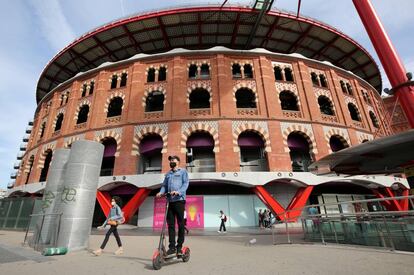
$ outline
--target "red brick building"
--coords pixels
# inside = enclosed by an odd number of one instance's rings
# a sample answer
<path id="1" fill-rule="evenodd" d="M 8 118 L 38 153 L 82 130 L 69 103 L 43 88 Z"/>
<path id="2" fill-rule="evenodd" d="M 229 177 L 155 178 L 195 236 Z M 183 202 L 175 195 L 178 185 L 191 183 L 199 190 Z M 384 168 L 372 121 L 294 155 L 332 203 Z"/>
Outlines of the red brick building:
<path id="1" fill-rule="evenodd" d="M 13 185 L 8 194 L 25 192 L 34 193 L 41 191 L 55 150 L 61 148 L 68 148 L 73 141 L 84 139 L 102 142 L 105 146 L 98 200 L 104 210 L 107 194 L 120 194 L 126 201 L 135 199 L 134 211 L 144 202 L 146 217 L 137 216 L 144 226 L 151 224 L 152 195 L 158 188 L 163 175 L 169 168 L 167 159 L 168 155 L 178 155 L 190 173 L 191 183 L 188 193 L 205 197 L 206 226 L 210 225 L 207 216 L 215 211 L 207 202 L 207 196 L 250 196 L 254 206 L 248 224 L 233 218 L 234 226 L 250 225 L 255 220 L 256 194 L 265 204 L 276 212 L 291 207 L 304 205 L 312 195 L 315 201 L 325 193 L 353 195 L 371 194 L 367 184 L 356 183 L 340 177 L 315 179 L 306 169 L 310 163 L 332 152 L 389 134 L 391 130 L 385 118 L 385 108 L 379 93 L 381 82 L 379 70 L 371 56 L 357 43 L 339 31 L 318 21 L 275 11 L 269 12 L 256 26 L 254 10 L 238 7 L 201 7 L 163 11 L 134 16 L 108 24 L 82 36 L 56 55 L 45 68 L 39 80 L 36 94 L 38 105 L 34 117 L 34 124 Z M 371 181 L 376 187 L 387 188 L 400 179 L 383 177 Z M 274 203 L 265 198 L 270 192 L 273 196 Z"/>

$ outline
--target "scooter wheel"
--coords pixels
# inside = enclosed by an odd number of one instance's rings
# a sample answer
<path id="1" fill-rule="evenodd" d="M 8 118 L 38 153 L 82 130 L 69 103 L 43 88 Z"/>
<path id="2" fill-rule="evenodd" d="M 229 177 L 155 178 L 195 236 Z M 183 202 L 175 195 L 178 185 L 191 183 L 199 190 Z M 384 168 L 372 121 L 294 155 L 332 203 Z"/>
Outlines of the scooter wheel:
<path id="1" fill-rule="evenodd" d="M 153 256 L 152 262 L 153 266 L 154 269 L 157 270 L 161 269 L 162 265 L 162 261 L 161 256 L 158 252 L 157 254 Z"/>
<path id="2" fill-rule="evenodd" d="M 183 249 L 183 253 L 182 258 L 183 262 L 188 262 L 190 258 L 190 249 L 187 247 Z"/>

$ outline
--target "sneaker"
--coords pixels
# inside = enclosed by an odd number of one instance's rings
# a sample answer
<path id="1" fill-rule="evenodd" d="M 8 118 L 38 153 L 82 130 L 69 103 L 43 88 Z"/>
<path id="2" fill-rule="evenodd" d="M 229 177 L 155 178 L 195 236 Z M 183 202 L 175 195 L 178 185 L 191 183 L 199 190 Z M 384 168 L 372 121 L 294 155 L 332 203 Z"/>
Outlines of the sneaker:
<path id="1" fill-rule="evenodd" d="M 114 252 L 115 255 L 119 255 L 123 254 L 123 249 L 124 248 L 120 247 Z"/>
<path id="2" fill-rule="evenodd" d="M 102 253 L 102 249 L 99 249 L 92 251 L 92 255 L 93 254 L 96 256 L 100 256 Z"/>
<path id="3" fill-rule="evenodd" d="M 216 231 L 219 233 L 221 233 L 221 231 Z"/>
<path id="4" fill-rule="evenodd" d="M 167 255 L 171 255 L 176 253 L 176 249 L 174 248 L 169 248 L 167 252 Z"/>

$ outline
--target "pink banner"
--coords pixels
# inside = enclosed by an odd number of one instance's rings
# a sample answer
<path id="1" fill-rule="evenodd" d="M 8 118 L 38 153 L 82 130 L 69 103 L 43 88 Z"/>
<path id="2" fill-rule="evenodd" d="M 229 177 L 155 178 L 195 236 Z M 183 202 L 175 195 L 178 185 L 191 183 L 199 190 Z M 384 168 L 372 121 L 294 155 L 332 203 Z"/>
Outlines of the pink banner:
<path id="1" fill-rule="evenodd" d="M 204 205 L 203 196 L 186 196 L 186 205 L 185 207 L 187 219 L 187 223 L 186 228 L 204 228 Z M 165 198 L 159 198 L 161 199 L 154 198 L 154 209 L 153 224 L 153 228 L 161 228 L 163 224 L 165 211 Z"/>

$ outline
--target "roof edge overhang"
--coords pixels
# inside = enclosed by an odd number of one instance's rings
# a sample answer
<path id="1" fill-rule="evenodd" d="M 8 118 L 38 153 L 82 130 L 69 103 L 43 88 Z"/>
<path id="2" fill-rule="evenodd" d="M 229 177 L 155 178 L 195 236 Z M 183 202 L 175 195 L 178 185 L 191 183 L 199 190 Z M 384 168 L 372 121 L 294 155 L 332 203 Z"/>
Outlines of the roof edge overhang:
<path id="1" fill-rule="evenodd" d="M 257 12 L 248 7 L 238 6 L 226 6 L 215 5 L 211 6 L 203 6 L 171 8 L 172 9 L 142 13 L 117 20 L 99 27 L 79 37 L 63 49 L 48 62 L 41 74 L 37 86 L 36 97 L 37 103 L 55 86 L 61 83 L 68 78 L 79 72 L 69 70 L 63 65 L 56 61 L 65 54 L 72 56 L 72 61 L 76 58 L 85 62 L 85 67 L 96 66 L 93 60 L 88 63 L 88 59 L 83 56 L 83 52 L 80 54 L 75 51 L 74 47 L 82 44 L 83 47 L 88 47 L 87 43 L 83 44 L 88 38 L 92 38 L 96 39 L 96 35 L 102 34 L 106 31 L 110 31 L 117 27 L 121 26 L 125 29 L 127 24 L 145 20 L 152 18 L 158 18 L 159 22 L 163 16 L 179 15 L 191 13 L 212 12 L 236 12 L 241 14 L 246 13 L 256 14 Z M 295 14 L 277 10 L 272 10 L 265 14 L 269 16 L 279 17 L 318 27 L 329 33 L 347 41 L 356 49 L 351 52 L 358 52 L 365 56 L 369 60 L 361 65 L 355 69 L 364 68 L 369 65 L 374 69 L 375 73 L 368 76 L 370 80 L 377 79 L 375 83 L 377 91 L 381 91 L 381 76 L 379 72 L 378 66 L 375 61 L 367 51 L 359 44 L 354 40 L 333 27 L 311 18 L 302 16 L 299 17 Z M 62 77 L 57 77 L 58 74 L 51 76 L 47 74 L 52 65 L 65 72 Z M 40 87 L 42 81 L 47 82 L 49 89 Z M 103 45 L 102 51 L 109 50 Z M 136 42 L 135 47 L 139 46 L 140 41 Z M 164 32 L 164 40 L 171 37 L 166 37 Z M 119 38 L 126 38 L 126 33 L 125 36 L 119 36 Z M 165 49 L 159 49 L 161 52 L 167 50 Z M 108 56 L 114 53 L 108 52 Z M 201 30 L 198 36 L 202 35 Z M 69 72 L 69 77 L 65 77 Z M 328 44 L 324 46 L 333 46 Z M 161 31 L 165 31 L 165 28 Z"/>

